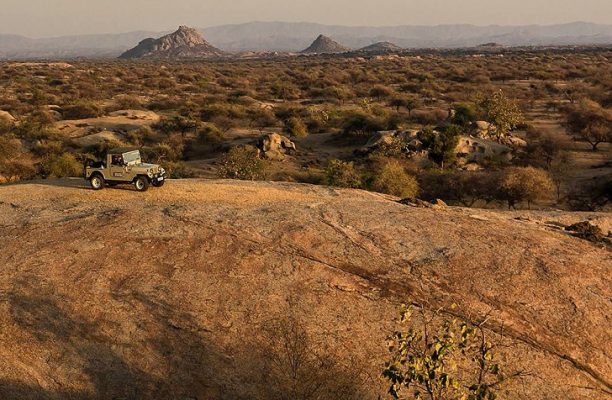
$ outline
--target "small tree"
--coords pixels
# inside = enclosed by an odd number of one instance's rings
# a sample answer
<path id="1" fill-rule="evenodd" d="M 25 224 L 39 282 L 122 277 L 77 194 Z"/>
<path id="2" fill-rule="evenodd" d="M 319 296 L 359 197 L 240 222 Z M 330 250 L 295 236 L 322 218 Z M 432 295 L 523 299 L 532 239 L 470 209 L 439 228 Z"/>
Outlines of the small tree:
<path id="1" fill-rule="evenodd" d="M 460 104 L 455 105 L 454 110 L 454 114 L 451 122 L 456 125 L 463 127 L 467 127 L 476 120 L 476 112 L 473 107 L 469 104 L 460 103 Z"/>
<path id="2" fill-rule="evenodd" d="M 478 104 L 488 122 L 492 123 L 495 127 L 495 131 L 489 132 L 491 136 L 495 136 L 498 141 L 523 121 L 523 116 L 518 105 L 515 101 L 509 99 L 501 89 L 491 95 L 485 96 L 479 100 Z"/>
<path id="3" fill-rule="evenodd" d="M 553 163 L 564 156 L 568 147 L 568 145 L 564 135 L 559 135 L 551 133 L 544 133 L 546 134 L 540 135 L 529 143 L 526 149 L 526 157 L 529 164 L 547 169 L 550 169 Z"/>
<path id="4" fill-rule="evenodd" d="M 403 95 L 399 95 L 392 98 L 390 102 L 391 106 L 396 108 L 398 112 L 402 106 L 408 110 L 408 116 L 411 116 L 412 110 L 418 107 L 419 103 L 417 98 L 413 96 Z"/>
<path id="5" fill-rule="evenodd" d="M 265 179 L 268 165 L 267 162 L 259 157 L 259 152 L 255 147 L 246 145 L 248 146 L 240 146 L 232 148 L 224 157 L 222 161 L 221 176 L 225 178 L 245 180 L 260 180 Z"/>
<path id="6" fill-rule="evenodd" d="M 592 151 L 597 151 L 600 144 L 606 142 L 612 142 L 612 111 L 605 109 L 595 102 L 587 99 L 583 99 L 576 104 L 569 107 L 567 112 L 566 121 L 569 131 L 581 139 L 588 142 L 592 147 Z"/>
<path id="7" fill-rule="evenodd" d="M 543 170 L 531 167 L 512 167 L 505 170 L 500 180 L 500 194 L 502 199 L 508 202 L 509 208 L 515 208 L 518 203 L 527 201 L 529 207 L 535 201 L 546 199 L 553 190 L 554 185 L 548 173 Z"/>
<path id="8" fill-rule="evenodd" d="M 390 347 L 391 359 L 386 364 L 383 375 L 390 384 L 388 393 L 395 399 L 406 398 L 438 400 L 453 400 L 457 399 L 476 400 L 495 400 L 501 387 L 511 379 L 521 376 L 522 372 L 506 374 L 502 365 L 495 360 L 495 345 L 491 342 L 484 328 L 487 318 L 477 324 L 444 318 L 440 311 L 428 315 L 422 307 L 402 306 L 399 323 L 400 327 L 390 338 Z M 413 317 L 418 312 L 419 321 Z"/>
<path id="9" fill-rule="evenodd" d="M 453 163 L 456 157 L 456 150 L 459 140 L 460 128 L 454 125 L 450 125 L 441 132 L 434 131 L 428 128 L 425 129 L 420 133 L 419 138 L 423 144 L 424 148 L 428 150 L 428 155 L 431 160 L 440 165 L 442 169 L 447 165 Z"/>

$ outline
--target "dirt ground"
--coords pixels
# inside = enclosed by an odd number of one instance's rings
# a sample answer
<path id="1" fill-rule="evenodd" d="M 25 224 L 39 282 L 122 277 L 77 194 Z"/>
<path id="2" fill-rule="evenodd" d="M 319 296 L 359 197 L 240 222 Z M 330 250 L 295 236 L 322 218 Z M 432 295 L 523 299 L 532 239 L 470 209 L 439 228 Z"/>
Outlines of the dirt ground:
<path id="1" fill-rule="evenodd" d="M 267 321 L 289 313 L 303 320 L 309 336 L 343 367 L 335 376 L 355 383 L 354 399 L 376 399 L 385 392 L 379 377 L 386 357 L 386 342 L 401 302 L 414 301 L 451 313 L 450 304 L 457 303 L 456 316 L 473 319 L 491 313 L 488 329 L 499 332 L 503 324 L 508 347 L 499 350 L 503 361 L 530 374 L 504 389 L 502 399 L 612 399 L 610 308 L 612 282 L 610 249 L 567 235 L 562 226 L 591 218 L 610 225 L 610 214 L 547 212 L 504 212 L 447 207 L 419 208 L 400 205 L 390 197 L 367 192 L 287 183 L 191 180 L 169 181 L 165 187 L 140 193 L 127 186 L 95 192 L 79 180 L 55 180 L 0 186 L 0 399 L 237 399 L 268 398 L 261 379 L 267 355 L 256 345 Z M 371 379 L 357 382 L 354 371 L 363 371 Z"/>

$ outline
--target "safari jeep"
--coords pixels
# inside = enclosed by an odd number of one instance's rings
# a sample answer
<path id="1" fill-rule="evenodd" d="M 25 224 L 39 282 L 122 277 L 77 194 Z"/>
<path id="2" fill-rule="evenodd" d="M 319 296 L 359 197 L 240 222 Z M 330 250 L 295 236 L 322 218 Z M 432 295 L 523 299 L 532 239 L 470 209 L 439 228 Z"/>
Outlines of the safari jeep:
<path id="1" fill-rule="evenodd" d="M 143 163 L 141 157 L 139 150 L 122 149 L 120 148 L 109 151 L 105 157 L 105 161 L 97 162 L 90 160 L 86 162 L 84 169 L 84 178 L 90 182 L 91 187 L 95 190 L 100 190 L 107 186 L 114 186 L 118 184 L 133 184 L 137 190 L 143 192 L 149 189 L 149 184 L 159 188 L 164 185 L 166 177 L 166 173 L 164 169 L 158 165 Z"/>

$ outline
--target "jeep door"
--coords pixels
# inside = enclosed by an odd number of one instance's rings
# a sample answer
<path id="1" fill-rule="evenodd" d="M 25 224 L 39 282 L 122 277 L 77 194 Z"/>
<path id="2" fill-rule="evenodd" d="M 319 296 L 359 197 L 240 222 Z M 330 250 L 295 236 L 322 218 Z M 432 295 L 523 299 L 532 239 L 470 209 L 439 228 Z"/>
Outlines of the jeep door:
<path id="1" fill-rule="evenodd" d="M 126 173 L 126 169 L 124 165 L 123 157 L 120 155 L 112 155 L 110 162 L 110 175 L 109 179 L 112 180 L 124 181 L 126 179 L 125 175 Z"/>

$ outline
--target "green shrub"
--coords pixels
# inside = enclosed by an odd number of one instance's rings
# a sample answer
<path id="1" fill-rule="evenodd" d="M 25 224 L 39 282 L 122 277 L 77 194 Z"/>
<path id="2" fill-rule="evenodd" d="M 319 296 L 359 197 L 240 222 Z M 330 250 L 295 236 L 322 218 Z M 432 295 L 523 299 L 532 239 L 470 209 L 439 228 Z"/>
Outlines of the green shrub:
<path id="1" fill-rule="evenodd" d="M 64 119 L 69 120 L 75 120 L 91 118 L 95 118 L 101 116 L 103 113 L 102 109 L 96 105 L 92 103 L 80 103 L 78 104 L 70 105 L 63 107 L 62 112 L 61 112 Z"/>
<path id="2" fill-rule="evenodd" d="M 296 137 L 304 137 L 308 135 L 308 131 L 306 126 L 301 118 L 295 117 L 289 117 L 285 122 L 285 129 L 291 136 Z"/>
<path id="3" fill-rule="evenodd" d="M 185 179 L 194 178 L 196 175 L 194 169 L 189 168 L 187 164 L 179 161 L 180 162 L 167 162 L 163 163 L 163 167 L 167 171 L 169 178 L 174 179 Z"/>
<path id="4" fill-rule="evenodd" d="M 210 123 L 205 123 L 199 131 L 197 135 L 197 140 L 198 144 L 205 145 L 218 145 L 224 141 L 224 136 L 220 129 L 214 124 Z"/>
<path id="5" fill-rule="evenodd" d="M 232 148 L 222 159 L 222 167 L 220 173 L 223 178 L 246 180 L 262 180 L 266 178 L 267 174 L 268 163 L 259 157 L 259 151 L 253 146 L 247 145 Z"/>
<path id="6" fill-rule="evenodd" d="M 472 122 L 476 121 L 477 116 L 474 107 L 469 104 L 461 103 L 454 106 L 454 114 L 452 118 L 452 123 L 459 126 L 464 127 L 468 127 Z"/>
<path id="7" fill-rule="evenodd" d="M 414 198 L 418 195 L 419 189 L 417 180 L 412 176 L 408 174 L 400 162 L 396 160 L 391 160 L 384 163 L 380 168 L 375 171 L 369 186 L 372 190 L 404 198 Z"/>
<path id="8" fill-rule="evenodd" d="M 53 177 L 57 178 L 72 177 L 76 177 L 82 175 L 82 164 L 78 162 L 75 156 L 70 153 L 64 153 L 59 155 L 55 154 L 50 155 L 48 158 L 41 162 L 39 166 L 40 174 L 45 177 Z"/>
<path id="9" fill-rule="evenodd" d="M 330 160 L 325 170 L 326 183 L 331 186 L 350 188 L 362 188 L 362 180 L 360 175 L 356 170 L 352 162 L 346 162 L 335 159 Z"/>

